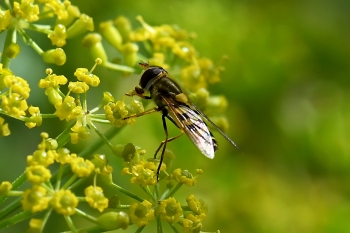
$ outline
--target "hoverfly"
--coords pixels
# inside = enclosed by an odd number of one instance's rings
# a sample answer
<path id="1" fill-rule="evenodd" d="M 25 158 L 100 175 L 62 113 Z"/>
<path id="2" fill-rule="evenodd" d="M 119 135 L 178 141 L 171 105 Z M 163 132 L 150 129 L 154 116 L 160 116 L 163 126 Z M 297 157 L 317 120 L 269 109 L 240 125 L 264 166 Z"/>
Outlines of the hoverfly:
<path id="1" fill-rule="evenodd" d="M 206 124 L 203 120 L 204 119 L 213 125 L 226 140 L 239 150 L 239 147 L 203 113 L 193 104 L 190 102 L 177 83 L 169 77 L 168 72 L 163 68 L 159 66 L 151 66 L 147 63 L 141 63 L 138 64 L 146 69 L 142 72 L 139 84 L 141 87 L 135 87 L 135 89 L 126 95 L 131 96 L 136 95 L 144 99 L 152 99 L 157 106 L 157 107 L 124 119 L 141 116 L 155 112 L 162 112 L 162 121 L 165 134 L 165 139 L 160 145 L 156 151 L 154 156 L 155 160 L 160 149 L 163 149 L 157 171 L 157 179 L 158 181 L 160 168 L 162 164 L 165 150 L 168 142 L 172 141 L 186 133 L 202 154 L 211 159 L 214 159 L 214 153 L 218 148 L 216 140 Z M 166 117 L 181 130 L 181 134 L 174 137 L 169 138 L 166 122 Z"/>

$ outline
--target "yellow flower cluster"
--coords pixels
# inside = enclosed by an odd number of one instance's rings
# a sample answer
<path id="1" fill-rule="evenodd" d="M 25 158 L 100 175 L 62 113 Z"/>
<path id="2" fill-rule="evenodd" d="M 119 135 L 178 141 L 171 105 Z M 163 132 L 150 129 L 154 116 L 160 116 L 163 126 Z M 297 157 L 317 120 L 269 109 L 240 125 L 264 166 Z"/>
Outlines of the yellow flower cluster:
<path id="1" fill-rule="evenodd" d="M 133 99 L 130 104 L 126 104 L 122 101 L 116 101 L 115 103 L 111 102 L 108 104 L 104 106 L 106 117 L 111 123 L 112 124 L 118 127 L 120 127 L 126 124 L 133 124 L 136 122 L 136 118 L 131 116 L 143 112 L 144 110 L 142 103 L 142 102 Z"/>
<path id="2" fill-rule="evenodd" d="M 94 164 L 88 160 L 85 160 L 75 154 L 70 154 L 69 150 L 65 148 L 57 149 L 51 147 L 56 144 L 52 142 L 53 139 L 49 140 L 48 134 L 42 132 L 42 142 L 38 145 L 38 149 L 33 154 L 27 157 L 27 161 L 28 165 L 25 172 L 28 180 L 33 186 L 22 192 L 22 198 L 21 202 L 24 210 L 28 210 L 34 213 L 47 210 L 51 207 L 56 210 L 57 213 L 68 216 L 75 213 L 79 202 L 78 198 L 71 190 L 57 187 L 53 190 L 53 186 L 50 182 L 52 176 L 48 166 L 56 162 L 62 165 L 66 164 L 70 164 L 72 172 L 78 177 L 84 177 L 91 175 L 95 168 Z M 103 191 L 100 187 L 94 185 L 86 188 L 85 191 L 85 200 L 91 207 L 100 211 L 101 212 L 108 207 L 108 199 L 104 196 Z M 12 185 L 8 182 L 2 182 L 0 186 L 0 195 L 10 195 L 11 193 Z M 20 191 L 13 191 L 18 193 Z"/>

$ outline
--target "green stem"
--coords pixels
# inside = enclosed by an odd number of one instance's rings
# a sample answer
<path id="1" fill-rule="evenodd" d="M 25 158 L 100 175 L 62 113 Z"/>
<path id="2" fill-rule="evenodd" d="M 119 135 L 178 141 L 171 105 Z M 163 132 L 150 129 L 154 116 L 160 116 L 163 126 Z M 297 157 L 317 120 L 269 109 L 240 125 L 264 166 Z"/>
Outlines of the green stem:
<path id="1" fill-rule="evenodd" d="M 64 215 L 64 217 L 66 221 L 66 222 L 68 225 L 70 229 L 73 233 L 77 233 L 78 232 L 74 225 L 74 224 L 71 218 L 69 217 L 71 216 Z"/>
<path id="2" fill-rule="evenodd" d="M 62 133 L 57 136 L 55 140 L 56 140 L 58 144 L 58 148 L 56 149 L 62 148 L 68 141 L 69 143 L 70 137 L 71 127 L 73 127 L 76 122 L 74 121 L 70 123 Z"/>
<path id="3" fill-rule="evenodd" d="M 48 219 L 50 216 L 53 209 L 54 208 L 51 208 L 47 210 L 42 219 L 42 223 L 40 232 L 43 232 L 43 230 L 46 224 Z"/>
<path id="4" fill-rule="evenodd" d="M 57 175 L 57 179 L 55 187 L 55 190 L 59 190 L 61 183 L 63 173 L 64 169 L 64 165 L 62 164 L 60 164 L 58 170 Z"/>
<path id="5" fill-rule="evenodd" d="M 29 36 L 24 30 L 19 29 L 18 31 L 21 35 L 23 40 L 28 44 L 41 56 L 44 52 Z"/>
<path id="6" fill-rule="evenodd" d="M 79 177 L 75 174 L 73 174 L 69 179 L 61 188 L 62 189 L 66 189 Z"/>
<path id="7" fill-rule="evenodd" d="M 170 227 L 172 228 L 175 233 L 179 233 L 179 231 L 175 228 L 176 227 L 172 225 L 174 224 L 169 223 Z"/>
<path id="8" fill-rule="evenodd" d="M 26 175 L 27 174 L 23 173 L 12 183 L 12 190 L 15 190 L 24 183 L 27 179 Z M 0 203 L 1 203 L 7 199 L 7 196 L 1 196 L 0 199 Z M 0 216 L 2 214 L 2 210 L 1 212 Z"/>
<path id="9" fill-rule="evenodd" d="M 141 189 L 146 192 L 149 197 L 155 202 L 156 202 L 156 200 L 152 193 L 151 192 L 149 188 L 149 186 L 144 187 L 140 185 Z"/>
<path id="10" fill-rule="evenodd" d="M 91 216 L 92 215 L 89 215 L 82 211 L 76 208 L 75 210 L 77 214 L 81 216 L 89 221 L 94 223 L 97 224 L 97 220 L 96 218 Z"/>
<path id="11" fill-rule="evenodd" d="M 157 217 L 157 233 L 162 233 L 162 225 L 160 217 Z"/>
<path id="12" fill-rule="evenodd" d="M 3 68 L 9 68 L 10 60 L 10 58 L 6 56 L 6 52 L 5 52 L 8 46 L 15 40 L 16 34 L 16 29 L 14 27 L 10 27 L 8 30 L 5 41 L 3 49 L 2 57 L 1 62 L 3 64 Z"/>
<path id="13" fill-rule="evenodd" d="M 39 115 L 43 118 L 57 118 L 58 116 L 54 114 L 41 114 Z"/>
<path id="14" fill-rule="evenodd" d="M 140 227 L 136 230 L 136 232 L 134 233 L 138 233 L 142 232 L 143 228 L 144 230 L 145 225 L 144 225 Z"/>
<path id="15" fill-rule="evenodd" d="M 2 219 L 10 214 L 16 210 L 21 206 L 21 204 L 20 200 L 22 200 L 22 198 L 20 198 L 16 200 L 7 205 L 7 206 L 2 208 L 0 212 L 0 219 Z"/>
<path id="16" fill-rule="evenodd" d="M 124 194 L 140 202 L 142 202 L 145 200 L 132 193 L 117 185 L 113 183 L 111 183 L 110 186 L 111 188 L 115 189 Z"/>
<path id="17" fill-rule="evenodd" d="M 107 62 L 102 63 L 102 67 L 103 66 L 110 69 L 120 71 L 131 73 L 134 73 L 135 71 L 135 69 L 134 68 L 122 65 L 115 64 L 107 61 Z"/>
<path id="18" fill-rule="evenodd" d="M 10 226 L 29 218 L 35 215 L 35 214 L 30 211 L 23 211 L 9 218 L 5 219 L 1 221 L 0 222 L 0 229 Z"/>
<path id="19" fill-rule="evenodd" d="M 174 195 L 177 190 L 183 185 L 180 181 L 170 192 L 164 192 L 162 196 L 159 200 L 161 201 L 170 197 Z"/>
<path id="20" fill-rule="evenodd" d="M 95 131 L 104 142 L 113 152 L 114 147 L 110 141 L 109 141 L 107 137 L 103 135 L 95 125 L 91 122 L 89 124 Z"/>

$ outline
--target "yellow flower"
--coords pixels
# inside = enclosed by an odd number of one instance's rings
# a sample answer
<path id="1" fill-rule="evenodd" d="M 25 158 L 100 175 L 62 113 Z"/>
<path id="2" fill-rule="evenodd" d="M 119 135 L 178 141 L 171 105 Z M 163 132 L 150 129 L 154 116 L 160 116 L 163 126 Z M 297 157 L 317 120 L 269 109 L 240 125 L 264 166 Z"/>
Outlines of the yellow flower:
<path id="1" fill-rule="evenodd" d="M 46 168 L 42 165 L 35 165 L 27 167 L 25 172 L 28 180 L 30 182 L 33 184 L 38 184 L 38 185 L 49 180 L 51 178 L 51 174 L 50 170 Z"/>
<path id="2" fill-rule="evenodd" d="M 148 224 L 148 222 L 154 219 L 154 210 L 152 209 L 152 205 L 149 201 L 145 200 L 141 203 L 133 203 L 130 207 L 130 214 L 131 222 L 136 224 L 140 227 Z"/>
<path id="3" fill-rule="evenodd" d="M 32 218 L 29 223 L 29 229 L 25 232 L 40 232 L 42 228 L 43 222 L 43 220 L 41 219 Z"/>
<path id="4" fill-rule="evenodd" d="M 77 106 L 74 98 L 70 96 L 66 96 L 63 102 L 56 103 L 55 106 L 56 110 L 55 115 L 57 115 L 60 119 L 61 120 L 66 119 L 66 121 L 67 121 L 78 118 L 76 117 L 80 115 L 81 115 L 83 111 L 81 106 Z"/>
<path id="5" fill-rule="evenodd" d="M 1 195 L 5 195 L 12 189 L 12 185 L 11 183 L 7 181 L 3 181 L 0 186 L 0 197 Z"/>
<path id="6" fill-rule="evenodd" d="M 126 106 L 124 102 L 120 101 L 115 102 L 117 103 L 109 103 L 109 104 L 104 106 L 106 117 L 111 123 L 112 124 L 118 127 L 120 127 L 128 122 L 130 122 L 129 120 L 133 118 L 129 118 L 127 121 L 123 120 L 122 119 L 128 115 L 128 112 L 125 107 Z"/>
<path id="7" fill-rule="evenodd" d="M 184 86 L 192 92 L 196 92 L 198 89 L 207 87 L 207 82 L 206 84 L 205 76 L 201 74 L 201 70 L 195 65 L 190 65 L 181 69 L 181 73 L 180 77 L 182 81 Z"/>
<path id="8" fill-rule="evenodd" d="M 0 118 L 0 137 L 3 136 L 8 136 L 10 135 L 10 131 L 8 127 L 8 123 L 4 124 L 5 120 L 1 117 Z"/>
<path id="9" fill-rule="evenodd" d="M 197 182 L 197 181 L 196 177 L 193 177 L 191 173 L 190 174 L 187 170 L 181 171 L 181 169 L 180 168 L 173 170 L 173 177 L 179 182 L 184 184 L 188 186 L 194 186 Z"/>
<path id="10" fill-rule="evenodd" d="M 200 233 L 202 228 L 201 219 L 191 214 L 188 214 L 184 220 L 182 221 L 183 225 L 184 232 L 187 233 Z"/>
<path id="11" fill-rule="evenodd" d="M 1 105 L 4 110 L 7 111 L 8 114 L 15 117 L 25 116 L 25 110 L 29 109 L 26 101 L 20 94 L 16 93 L 12 93 L 9 97 L 5 96 L 2 96 L 2 100 Z"/>
<path id="12" fill-rule="evenodd" d="M 30 106 L 28 110 L 31 115 L 32 115 L 26 123 L 25 123 L 28 128 L 32 128 L 36 126 L 40 126 L 42 123 L 42 117 L 40 113 L 40 109 L 37 107 Z"/>
<path id="13" fill-rule="evenodd" d="M 61 2 L 60 0 L 53 0 L 49 1 L 44 2 L 46 3 L 45 6 L 51 8 L 52 12 L 53 10 L 55 14 L 59 20 L 66 19 L 67 19 L 68 15 L 67 9 L 66 9 L 70 4 L 70 2 L 68 1 Z"/>
<path id="14" fill-rule="evenodd" d="M 196 199 L 194 195 L 192 194 L 190 194 L 186 199 L 186 201 L 190 209 L 193 213 L 197 215 L 206 214 L 207 212 L 207 207 L 203 201 L 201 200 Z"/>
<path id="15" fill-rule="evenodd" d="M 82 140 L 86 139 L 90 137 L 90 133 L 89 129 L 85 124 L 84 126 L 80 120 L 78 120 L 74 126 L 70 129 L 74 132 L 72 133 L 70 133 L 71 139 L 72 144 L 77 144 L 80 138 L 81 141 Z"/>
<path id="16" fill-rule="evenodd" d="M 49 34 L 48 37 L 52 42 L 52 44 L 57 46 L 60 47 L 64 46 L 66 43 L 66 36 L 67 38 L 66 27 L 64 25 L 60 24 L 59 24 L 55 26 L 53 33 Z"/>
<path id="17" fill-rule="evenodd" d="M 14 6 L 13 9 L 14 13 L 21 16 L 21 17 L 29 22 L 31 22 L 35 21 L 39 19 L 38 15 L 39 13 L 39 7 L 37 4 L 33 4 L 34 2 L 34 0 L 22 0 L 20 5 L 18 2 L 14 2 Z"/>
<path id="18" fill-rule="evenodd" d="M 27 162 L 28 166 L 38 165 L 42 165 L 45 167 L 47 167 L 54 162 L 54 159 L 56 155 L 56 151 L 52 150 L 45 151 L 44 149 L 38 149 L 32 154 L 34 155 L 28 155 L 27 158 Z"/>
<path id="19" fill-rule="evenodd" d="M 132 166 L 131 171 L 132 176 L 131 181 L 131 183 L 133 183 L 141 185 L 141 186 L 154 185 L 157 183 L 156 173 L 157 169 L 157 166 L 152 162 L 144 162 L 140 160 L 138 160 L 135 165 Z M 128 172 L 125 170 L 123 170 L 123 174 L 125 174 Z M 162 166 L 162 171 L 165 167 Z"/>
<path id="20" fill-rule="evenodd" d="M 96 87 L 99 85 L 100 81 L 100 79 L 95 75 L 94 75 L 91 73 L 85 68 L 78 68 L 74 74 L 80 82 L 81 81 L 82 81 L 91 86 Z"/>
<path id="21" fill-rule="evenodd" d="M 75 208 L 77 207 L 78 203 L 78 198 L 69 190 L 59 190 L 55 192 L 51 201 L 51 203 L 56 212 L 63 215 L 73 215 L 75 212 Z"/>
<path id="22" fill-rule="evenodd" d="M 64 75 L 61 75 L 57 76 L 56 74 L 52 74 L 52 70 L 50 69 L 47 70 L 48 76 L 45 78 L 40 80 L 38 86 L 41 88 L 46 88 L 53 87 L 58 88 L 61 86 L 59 85 L 64 85 L 66 84 L 68 80 L 67 79 Z"/>
<path id="23" fill-rule="evenodd" d="M 54 64 L 61 66 L 66 63 L 66 55 L 63 49 L 59 48 L 54 49 L 48 50 L 41 54 L 42 58 L 45 63 Z"/>
<path id="24" fill-rule="evenodd" d="M 87 31 L 92 31 L 94 30 L 94 26 L 93 19 L 87 15 L 85 14 L 81 14 L 77 20 L 67 29 L 67 38 L 72 38 L 77 36 Z"/>
<path id="25" fill-rule="evenodd" d="M 7 11 L 0 10 L 0 32 L 7 29 L 7 28 L 10 23 L 11 18 L 12 18 L 11 14 L 9 10 L 5 10 Z"/>
<path id="26" fill-rule="evenodd" d="M 85 93 L 89 90 L 89 86 L 84 82 L 69 82 L 68 88 L 74 93 L 81 94 L 81 93 Z"/>
<path id="27" fill-rule="evenodd" d="M 168 199 L 161 201 L 158 207 L 158 213 L 162 219 L 167 221 L 170 223 L 175 223 L 179 221 L 181 214 L 182 216 L 183 211 L 181 207 L 181 204 L 178 202 L 172 197 L 168 198 Z"/>
<path id="28" fill-rule="evenodd" d="M 70 164 L 71 164 L 71 168 L 73 172 L 74 173 L 79 177 L 89 176 L 94 170 L 95 167 L 93 163 L 88 160 L 85 160 L 81 157 L 73 157 L 73 158 Z"/>
<path id="29" fill-rule="evenodd" d="M 55 158 L 56 162 L 63 164 L 66 164 L 71 162 L 72 161 L 72 157 L 70 155 L 70 151 L 66 148 L 60 148 L 59 150 L 58 148 L 56 155 L 55 153 Z"/>
<path id="30" fill-rule="evenodd" d="M 28 189 L 24 191 L 22 201 L 21 199 L 22 206 L 24 210 L 29 210 L 33 213 L 34 213 L 47 209 L 50 199 L 50 197 L 47 197 L 47 190 L 43 187 L 35 185 L 30 189 Z"/>
<path id="31" fill-rule="evenodd" d="M 7 87 L 11 89 L 12 93 L 18 93 L 23 99 L 27 99 L 29 96 L 30 90 L 29 85 L 27 82 L 27 81 L 20 77 L 12 75 L 8 75 L 4 77 L 4 82 Z"/>
<path id="32" fill-rule="evenodd" d="M 101 212 L 106 208 L 108 207 L 108 199 L 104 196 L 102 188 L 95 186 L 90 186 L 85 189 L 85 199 L 89 204 L 91 207 L 97 209 Z"/>

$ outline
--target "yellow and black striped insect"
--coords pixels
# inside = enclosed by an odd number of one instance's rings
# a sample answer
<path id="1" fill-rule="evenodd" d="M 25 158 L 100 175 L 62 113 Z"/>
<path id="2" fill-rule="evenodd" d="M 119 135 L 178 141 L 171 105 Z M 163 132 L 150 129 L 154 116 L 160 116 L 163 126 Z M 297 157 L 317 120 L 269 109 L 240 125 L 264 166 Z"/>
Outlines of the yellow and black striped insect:
<path id="1" fill-rule="evenodd" d="M 206 124 L 203 120 L 204 119 L 210 123 L 234 146 L 239 150 L 238 146 L 204 114 L 193 104 L 188 99 L 179 86 L 174 80 L 170 79 L 167 71 L 163 68 L 159 66 L 151 66 L 147 63 L 139 63 L 145 69 L 142 74 L 139 83 L 140 87 L 135 87 L 135 90 L 125 95 L 132 96 L 136 95 L 144 99 L 152 99 L 157 106 L 157 107 L 130 117 L 137 117 L 156 112 L 162 112 L 162 120 L 166 138 L 160 145 L 156 151 L 154 157 L 154 159 L 161 148 L 162 152 L 159 165 L 157 171 L 157 180 L 159 176 L 159 172 L 163 159 L 167 143 L 179 137 L 185 132 L 188 136 L 201 152 L 202 154 L 211 159 L 214 158 L 214 152 L 218 149 L 216 140 Z M 171 138 L 168 137 L 168 132 L 165 118 L 167 118 L 179 128 L 183 132 L 179 135 Z"/>

